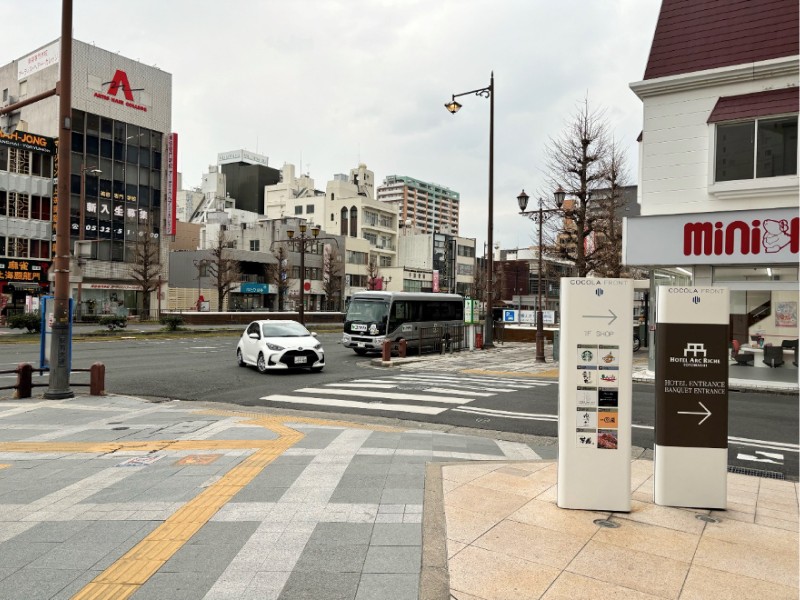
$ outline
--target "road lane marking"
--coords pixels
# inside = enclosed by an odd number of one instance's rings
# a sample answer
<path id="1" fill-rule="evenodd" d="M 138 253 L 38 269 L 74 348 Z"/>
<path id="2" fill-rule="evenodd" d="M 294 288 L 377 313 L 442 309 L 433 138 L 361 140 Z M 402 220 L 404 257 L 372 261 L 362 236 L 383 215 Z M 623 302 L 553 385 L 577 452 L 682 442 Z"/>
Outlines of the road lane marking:
<path id="1" fill-rule="evenodd" d="M 351 397 L 366 397 L 375 399 L 402 400 L 434 402 L 446 403 L 453 404 L 460 404 L 470 400 L 469 398 L 449 396 L 440 396 L 432 397 L 416 394 L 354 390 L 327 389 L 321 388 L 302 388 L 294 391 L 294 393 L 307 393 L 311 394 L 320 393 L 338 395 L 343 395 Z"/>
<path id="2" fill-rule="evenodd" d="M 437 415 L 449 409 L 445 407 L 419 406 L 400 404 L 391 404 L 379 402 L 367 402 L 340 400 L 308 396 L 303 397 L 284 395 L 273 395 L 263 397 L 260 399 L 270 401 L 294 404 L 306 404 L 318 406 L 327 406 L 347 408 L 356 408 L 370 410 L 379 410 L 422 414 Z"/>
<path id="3" fill-rule="evenodd" d="M 498 410 L 467 406 L 462 406 L 457 408 L 453 409 L 455 411 L 483 415 L 481 416 L 490 416 L 528 420 L 536 420 L 552 422 L 557 422 L 559 418 L 555 415 L 524 413 Z"/>

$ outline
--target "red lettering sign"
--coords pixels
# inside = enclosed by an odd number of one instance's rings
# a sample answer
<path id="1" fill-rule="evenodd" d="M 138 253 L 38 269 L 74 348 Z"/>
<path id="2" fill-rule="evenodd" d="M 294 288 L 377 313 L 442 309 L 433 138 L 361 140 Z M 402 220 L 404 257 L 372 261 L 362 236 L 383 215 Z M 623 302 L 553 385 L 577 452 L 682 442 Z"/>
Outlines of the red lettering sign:
<path id="1" fill-rule="evenodd" d="M 127 100 L 132 102 L 134 99 L 128 79 L 127 75 L 124 71 L 117 69 L 110 83 L 109 88 L 107 93 L 111 96 L 116 96 L 119 89 L 121 88 Z"/>
<path id="2" fill-rule="evenodd" d="M 779 252 L 788 246 L 791 253 L 797 253 L 800 248 L 800 218 L 796 217 L 790 219 L 767 219 L 763 221 L 756 219 L 749 223 L 741 220 L 732 221 L 725 226 L 721 221 L 685 223 L 684 228 L 683 255 L 688 256 L 733 255 L 738 253 L 742 255 L 766 253 L 770 254 Z"/>

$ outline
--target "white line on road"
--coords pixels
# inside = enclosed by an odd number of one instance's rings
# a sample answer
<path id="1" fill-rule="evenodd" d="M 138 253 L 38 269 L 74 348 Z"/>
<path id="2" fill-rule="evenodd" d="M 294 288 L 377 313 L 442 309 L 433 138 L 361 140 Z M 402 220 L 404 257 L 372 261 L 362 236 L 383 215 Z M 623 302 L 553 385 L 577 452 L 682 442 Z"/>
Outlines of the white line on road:
<path id="1" fill-rule="evenodd" d="M 536 420 L 552 422 L 557 422 L 558 416 L 541 414 L 523 413 L 490 409 L 486 409 L 477 407 L 462 406 L 454 409 L 454 411 L 463 412 L 485 416 L 490 416 L 528 420 Z"/>
<path id="2" fill-rule="evenodd" d="M 348 408 L 355 408 L 371 410 L 378 410 L 437 415 L 448 409 L 443 407 L 418 406 L 398 404 L 386 404 L 378 402 L 371 403 L 367 402 L 351 401 L 314 397 L 300 397 L 284 395 L 272 395 L 263 397 L 260 399 L 277 402 L 281 402 L 297 404 L 306 404 L 322 406 L 328 406 Z"/>
<path id="3" fill-rule="evenodd" d="M 769 463 L 779 465 L 784 464 L 780 461 L 773 460 L 769 458 L 760 458 L 756 456 L 745 454 L 739 453 L 736 459 L 740 460 L 763 463 Z"/>
<path id="4" fill-rule="evenodd" d="M 404 400 L 432 402 L 451 404 L 461 404 L 465 402 L 470 402 L 470 398 L 446 396 L 439 396 L 433 397 L 424 395 L 388 392 L 382 392 L 362 390 L 357 390 L 309 388 L 302 388 L 294 391 L 296 393 L 325 394 L 344 395 L 352 397 L 366 397 L 376 399 L 399 400 Z"/>
<path id="5" fill-rule="evenodd" d="M 327 383 L 326 387 L 358 388 L 388 389 L 393 389 L 398 387 L 398 384 L 384 383 Z"/>

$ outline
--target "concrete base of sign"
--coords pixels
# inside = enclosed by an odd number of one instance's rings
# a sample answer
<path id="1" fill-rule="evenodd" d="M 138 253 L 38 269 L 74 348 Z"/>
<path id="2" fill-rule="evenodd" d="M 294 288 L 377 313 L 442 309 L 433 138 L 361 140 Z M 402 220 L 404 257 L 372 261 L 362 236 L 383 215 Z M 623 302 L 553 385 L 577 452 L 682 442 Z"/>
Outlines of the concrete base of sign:
<path id="1" fill-rule="evenodd" d="M 727 472 L 728 450 L 724 448 L 699 448 L 655 445 L 654 462 L 654 500 L 657 505 L 715 509 L 727 509 Z"/>
<path id="2" fill-rule="evenodd" d="M 557 496 L 557 504 L 559 508 L 600 511 L 631 512 L 631 495 L 630 490 L 631 482 L 630 459 L 627 459 L 627 468 L 605 469 L 600 466 L 592 471 L 586 470 L 581 472 L 579 478 L 569 471 L 566 461 L 559 460 L 558 465 Z M 619 450 L 615 452 L 627 452 L 626 456 L 630 456 L 630 447 L 626 451 Z"/>

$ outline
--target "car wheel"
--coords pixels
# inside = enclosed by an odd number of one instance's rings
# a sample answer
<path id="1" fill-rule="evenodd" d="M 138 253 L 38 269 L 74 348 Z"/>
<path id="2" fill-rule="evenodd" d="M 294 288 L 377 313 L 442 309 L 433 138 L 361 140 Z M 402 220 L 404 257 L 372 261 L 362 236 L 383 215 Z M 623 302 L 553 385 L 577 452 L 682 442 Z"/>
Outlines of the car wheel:
<path id="1" fill-rule="evenodd" d="M 259 372 L 263 374 L 267 372 L 266 360 L 263 354 L 264 353 L 259 353 L 257 361 L 257 368 Z"/>
<path id="2" fill-rule="evenodd" d="M 240 349 L 237 349 L 237 353 L 236 355 L 237 361 L 237 365 L 240 367 L 244 367 L 247 365 L 246 364 L 243 359 L 242 353 Z"/>
<path id="3" fill-rule="evenodd" d="M 318 366 L 320 367 L 313 367 L 311 368 L 311 372 L 318 373 L 322 371 L 324 367 L 322 366 Z"/>
<path id="4" fill-rule="evenodd" d="M 357 355 L 362 356 L 366 355 L 367 354 L 367 350 L 363 348 L 355 348 L 354 351 Z"/>

